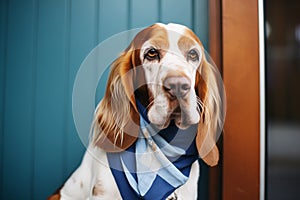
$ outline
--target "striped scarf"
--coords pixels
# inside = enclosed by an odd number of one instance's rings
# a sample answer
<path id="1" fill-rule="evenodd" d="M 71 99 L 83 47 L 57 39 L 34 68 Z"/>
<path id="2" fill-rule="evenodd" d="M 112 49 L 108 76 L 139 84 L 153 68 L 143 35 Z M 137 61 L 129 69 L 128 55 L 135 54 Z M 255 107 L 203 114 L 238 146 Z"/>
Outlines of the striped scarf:
<path id="1" fill-rule="evenodd" d="M 185 130 L 178 129 L 172 120 L 168 127 L 162 130 L 157 129 L 151 125 L 147 117 L 146 109 L 137 101 L 137 105 L 140 113 L 140 128 L 139 137 L 133 145 L 124 151 L 119 153 L 107 153 L 109 165 L 122 197 L 125 200 L 137 200 L 141 199 L 150 200 L 156 200 L 165 199 L 179 187 L 185 183 L 188 179 L 191 167 L 194 161 L 198 160 L 198 154 L 195 142 L 195 138 L 197 130 L 197 125 L 193 125 Z"/>

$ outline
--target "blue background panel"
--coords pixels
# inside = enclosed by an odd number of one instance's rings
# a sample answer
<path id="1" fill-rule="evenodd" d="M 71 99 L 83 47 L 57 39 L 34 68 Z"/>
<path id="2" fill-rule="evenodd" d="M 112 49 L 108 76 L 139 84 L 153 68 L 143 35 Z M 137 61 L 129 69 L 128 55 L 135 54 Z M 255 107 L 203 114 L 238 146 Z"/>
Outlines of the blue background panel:
<path id="1" fill-rule="evenodd" d="M 208 12 L 207 0 L 156 0 L 150 1 L 144 0 L 0 0 L 0 141 L 0 199 L 10 200 L 29 199 L 44 199 L 57 189 L 79 165 L 85 149 L 78 135 L 74 124 L 72 112 L 72 90 L 77 71 L 85 58 L 97 44 L 115 34 L 126 30 L 148 26 L 156 22 L 168 23 L 172 22 L 184 24 L 194 30 L 207 48 L 208 36 Z M 201 198 L 206 199 L 206 190 L 205 167 L 202 171 Z M 105 77 L 99 84 L 96 100 L 100 99 L 104 94 Z"/>

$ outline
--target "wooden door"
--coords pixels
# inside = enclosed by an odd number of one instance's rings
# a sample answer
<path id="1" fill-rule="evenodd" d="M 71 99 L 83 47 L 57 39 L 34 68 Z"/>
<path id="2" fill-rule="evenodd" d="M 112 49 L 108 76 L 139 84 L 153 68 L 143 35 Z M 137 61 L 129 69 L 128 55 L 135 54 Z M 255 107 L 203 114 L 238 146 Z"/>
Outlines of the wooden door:
<path id="1" fill-rule="evenodd" d="M 263 196 L 263 178 L 261 178 L 263 174 L 264 168 L 260 169 L 263 161 L 261 152 L 264 152 L 263 145 L 261 147 L 261 131 L 264 136 L 263 124 L 264 120 L 261 111 L 263 112 L 264 107 L 261 103 L 262 94 L 260 92 L 265 89 L 260 79 L 260 64 L 259 37 L 259 1 L 237 0 L 212 0 L 210 3 L 210 45 L 213 58 L 220 64 L 225 86 L 227 101 L 227 112 L 224 129 L 222 144 L 223 149 L 221 154 L 222 158 L 222 162 L 218 168 L 211 170 L 210 199 L 216 199 L 233 200 L 238 199 L 248 200 L 258 199 Z"/>

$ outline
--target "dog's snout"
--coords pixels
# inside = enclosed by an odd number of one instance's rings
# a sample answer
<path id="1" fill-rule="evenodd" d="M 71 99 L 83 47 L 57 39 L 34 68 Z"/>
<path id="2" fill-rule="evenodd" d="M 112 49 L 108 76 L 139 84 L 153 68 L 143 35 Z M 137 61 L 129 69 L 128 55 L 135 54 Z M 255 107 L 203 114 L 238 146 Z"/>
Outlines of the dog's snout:
<path id="1" fill-rule="evenodd" d="M 165 79 L 163 83 L 164 90 L 172 97 L 170 98 L 181 98 L 187 95 L 187 94 L 190 90 L 191 86 L 190 80 L 188 78 L 184 77 L 169 77 Z"/>

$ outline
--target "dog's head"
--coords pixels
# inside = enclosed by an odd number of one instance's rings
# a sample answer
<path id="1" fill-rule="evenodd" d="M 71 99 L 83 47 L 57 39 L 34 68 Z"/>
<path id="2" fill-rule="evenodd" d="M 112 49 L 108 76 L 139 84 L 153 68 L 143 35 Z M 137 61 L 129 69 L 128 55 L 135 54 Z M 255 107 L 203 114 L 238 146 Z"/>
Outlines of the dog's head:
<path id="1" fill-rule="evenodd" d="M 112 65 L 111 73 L 108 80 L 107 89 L 104 97 L 100 103 L 96 112 L 94 124 L 94 134 L 92 139 L 94 144 L 109 152 L 121 151 L 132 145 L 138 136 L 139 126 L 139 115 L 136 103 L 137 100 L 147 108 L 148 118 L 151 123 L 160 129 L 167 128 L 173 119 L 178 128 L 185 129 L 194 124 L 198 124 L 198 132 L 196 138 L 196 142 L 199 154 L 206 163 L 210 165 L 216 165 L 219 158 L 219 154 L 216 144 L 216 132 L 221 130 L 224 118 L 223 111 L 223 104 L 221 96 L 223 91 L 215 70 L 207 61 L 203 47 L 200 41 L 197 37 L 191 30 L 184 26 L 176 24 L 155 24 L 138 33 L 129 46 Z"/>

